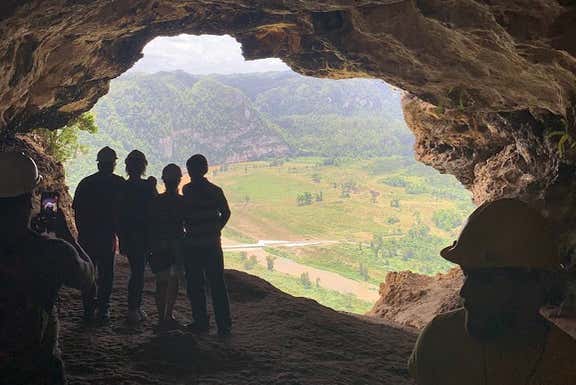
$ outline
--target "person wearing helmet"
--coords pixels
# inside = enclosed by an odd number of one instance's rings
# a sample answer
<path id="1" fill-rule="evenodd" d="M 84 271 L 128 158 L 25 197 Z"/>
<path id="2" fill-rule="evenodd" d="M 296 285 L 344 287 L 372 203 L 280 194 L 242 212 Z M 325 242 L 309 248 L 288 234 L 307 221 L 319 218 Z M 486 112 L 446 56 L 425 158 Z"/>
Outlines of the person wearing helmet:
<path id="1" fill-rule="evenodd" d="M 156 302 L 158 313 L 158 320 L 157 331 L 163 331 L 178 328 L 180 324 L 174 319 L 173 310 L 179 288 L 179 280 L 183 270 L 180 250 L 181 242 L 184 236 L 183 215 L 183 207 L 182 196 L 178 193 L 182 175 L 180 167 L 174 164 L 169 164 L 161 171 L 166 191 L 152 200 L 149 211 L 149 224 L 151 247 L 151 256 L 150 265 L 152 270 L 156 275 Z"/>
<path id="2" fill-rule="evenodd" d="M 88 254 L 97 268 L 97 284 L 95 289 L 83 293 L 84 311 L 84 319 L 87 323 L 93 320 L 95 310 L 98 309 L 98 320 L 105 323 L 110 320 L 109 303 L 113 285 L 114 267 L 118 230 L 116 213 L 118 200 L 125 183 L 123 178 L 114 174 L 117 156 L 114 150 L 109 147 L 104 147 L 97 153 L 97 172 L 85 178 L 79 183 L 75 192 L 73 203 L 79 243 Z"/>
<path id="3" fill-rule="evenodd" d="M 128 178 L 119 202 L 119 236 L 121 253 L 127 257 L 130 265 L 130 277 L 128 285 L 128 310 L 126 319 L 129 324 L 134 325 L 147 319 L 146 313 L 141 309 L 144 284 L 144 272 L 150 253 L 150 248 L 148 236 L 147 213 L 150 203 L 157 196 L 156 179 L 152 177 L 143 179 L 148 163 L 144 154 L 138 150 L 134 150 L 128 154 L 125 160 L 126 171 Z"/>
<path id="4" fill-rule="evenodd" d="M 208 172 L 208 164 L 206 158 L 199 153 L 189 158 L 186 165 L 191 182 L 183 187 L 183 198 L 185 206 L 185 221 L 186 237 L 183 250 L 186 275 L 188 296 L 191 304 L 194 321 L 189 326 L 190 331 L 202 333 L 208 332 L 209 328 L 205 290 L 205 276 L 210 283 L 213 306 L 219 335 L 226 336 L 230 334 L 232 325 L 230 311 L 228 293 L 224 278 L 223 254 L 221 244 L 221 231 L 228 221 L 231 214 L 226 198 L 221 188 L 209 182 L 204 175 Z"/>
<path id="5" fill-rule="evenodd" d="M 573 366 L 576 355 L 576 341 L 563 331 L 540 315 L 539 309 L 548 301 L 556 274 L 560 268 L 560 260 L 555 243 L 545 219 L 538 212 L 519 200 L 503 199 L 481 205 L 471 214 L 458 239 L 453 245 L 441 251 L 441 257 L 461 266 L 465 277 L 460 293 L 464 304 L 463 308 L 436 316 L 421 333 L 409 361 L 409 370 L 418 385 L 502 385 L 559 385 L 576 384 L 576 371 Z"/>
<path id="6" fill-rule="evenodd" d="M 82 258 L 70 244 L 60 239 L 43 236 L 31 230 L 29 225 L 32 209 L 33 191 L 41 179 L 35 162 L 26 155 L 16 152 L 0 152 L 0 211 L 2 215 L 0 226 L 0 377 L 3 384 L 65 384 L 64 369 L 58 344 L 58 319 L 54 309 L 60 287 L 65 286 L 82 290 L 92 286 L 94 279 L 92 262 L 87 258 Z"/>

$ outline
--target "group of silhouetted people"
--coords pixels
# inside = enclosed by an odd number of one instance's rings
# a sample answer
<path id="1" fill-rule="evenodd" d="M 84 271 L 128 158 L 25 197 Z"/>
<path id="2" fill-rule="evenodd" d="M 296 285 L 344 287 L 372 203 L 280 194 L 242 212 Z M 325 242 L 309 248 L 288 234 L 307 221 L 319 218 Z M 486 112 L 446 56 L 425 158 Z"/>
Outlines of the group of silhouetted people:
<path id="1" fill-rule="evenodd" d="M 146 317 L 141 309 L 145 267 L 149 263 L 157 278 L 158 332 L 179 326 L 172 313 L 181 275 L 184 271 L 194 320 L 188 327 L 191 332 L 207 332 L 209 328 L 204 279 L 209 281 L 219 335 L 227 336 L 232 329 L 227 291 L 223 276 L 223 258 L 219 234 L 231 215 L 223 191 L 204 177 L 208 170 L 207 160 L 201 155 L 191 156 L 186 165 L 190 180 L 180 196 L 178 189 L 182 176 L 181 168 L 174 164 L 167 165 L 161 174 L 167 191 L 158 195 L 154 178 L 143 179 L 147 164 L 145 155 L 135 150 L 125 159 L 128 181 L 114 174 L 117 157 L 112 149 L 105 147 L 98 154 L 98 172 L 79 183 L 74 202 L 80 247 L 67 230 L 59 234 L 69 242 L 39 234 L 30 228 L 34 191 L 42 178 L 33 159 L 19 152 L 0 152 L 0 309 L 0 384 L 49 385 L 66 383 L 58 342 L 58 318 L 54 310 L 60 287 L 66 286 L 82 290 L 86 320 L 109 321 L 109 305 L 118 237 L 120 250 L 129 259 L 131 271 L 128 293 L 128 322 L 137 324 Z M 440 251 L 442 257 L 461 266 L 465 278 L 460 294 L 464 302 L 463 308 L 437 315 L 420 334 L 409 361 L 409 370 L 418 385 L 576 385 L 576 341 L 540 314 L 540 309 L 554 298 L 562 260 L 546 219 L 538 211 L 516 199 L 500 199 L 480 206 L 472 213 L 454 244 Z"/>
<path id="2" fill-rule="evenodd" d="M 197 154 L 188 159 L 186 166 L 191 181 L 183 187 L 181 196 L 178 191 L 182 176 L 181 168 L 174 164 L 167 165 L 161 172 L 166 191 L 158 195 L 155 177 L 144 178 L 148 161 L 142 152 L 134 149 L 125 159 L 127 180 L 114 174 L 117 158 L 115 151 L 105 146 L 97 154 L 98 172 L 83 179 L 78 185 L 73 203 L 80 244 L 90 257 L 97 269 L 97 285 L 92 289 L 83 292 L 84 320 L 106 322 L 110 319 L 109 303 L 113 284 L 115 255 L 119 252 L 127 257 L 130 265 L 127 322 L 134 325 L 145 320 L 147 316 L 142 307 L 145 268 L 148 264 L 157 277 L 156 300 L 158 315 L 158 331 L 173 329 L 180 326 L 173 316 L 173 310 L 181 278 L 185 276 L 188 297 L 190 301 L 194 320 L 188 327 L 190 331 L 202 333 L 209 331 L 209 320 L 206 303 L 205 278 L 209 281 L 218 332 L 221 336 L 229 335 L 232 326 L 226 285 L 224 280 L 223 255 L 220 240 L 221 231 L 230 217 L 230 210 L 224 194 L 221 189 L 205 179 L 209 164 L 204 156 Z"/>

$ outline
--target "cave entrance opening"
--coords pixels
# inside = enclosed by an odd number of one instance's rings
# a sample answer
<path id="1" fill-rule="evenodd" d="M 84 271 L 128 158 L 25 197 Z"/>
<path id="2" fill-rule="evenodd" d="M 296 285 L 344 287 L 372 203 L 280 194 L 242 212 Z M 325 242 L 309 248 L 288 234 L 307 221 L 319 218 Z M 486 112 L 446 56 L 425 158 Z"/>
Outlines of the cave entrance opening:
<path id="1" fill-rule="evenodd" d="M 455 238 L 462 223 L 473 207 L 470 195 L 454 177 L 442 174 L 414 160 L 413 136 L 405 124 L 400 103 L 401 93 L 380 80 L 368 79 L 331 80 L 306 77 L 295 73 L 279 59 L 244 60 L 239 42 L 229 36 L 180 36 L 155 38 L 143 49 L 143 58 L 110 85 L 110 90 L 92 109 L 99 131 L 95 134 L 80 131 L 79 144 L 85 151 L 66 162 L 67 179 L 72 192 L 81 178 L 93 169 L 96 150 L 106 145 L 114 147 L 122 160 L 130 150 L 138 149 L 146 153 L 149 163 L 148 174 L 159 178 L 163 166 L 172 162 L 184 167 L 186 159 L 194 153 L 205 153 L 211 164 L 209 179 L 224 188 L 234 214 L 222 235 L 227 267 L 246 271 L 264 278 L 290 294 L 309 297 L 335 309 L 358 313 L 368 312 L 379 296 L 378 286 L 390 271 L 410 271 L 428 275 L 447 271 L 451 266 L 439 257 L 438 251 Z"/>

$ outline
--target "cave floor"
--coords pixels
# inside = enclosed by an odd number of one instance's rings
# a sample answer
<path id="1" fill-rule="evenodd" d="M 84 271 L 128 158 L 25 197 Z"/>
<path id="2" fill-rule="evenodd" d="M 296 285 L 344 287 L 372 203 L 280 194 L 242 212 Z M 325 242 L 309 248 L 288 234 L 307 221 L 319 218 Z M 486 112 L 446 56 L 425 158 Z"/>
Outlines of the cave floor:
<path id="1" fill-rule="evenodd" d="M 147 274 L 144 298 L 144 308 L 151 318 L 137 329 L 127 327 L 124 323 L 126 303 L 128 267 L 124 257 L 117 259 L 115 285 L 111 303 L 112 321 L 108 326 L 88 327 L 81 325 L 82 306 L 79 292 L 67 289 L 62 292 L 60 309 L 61 341 L 69 384 L 235 384 L 299 384 L 329 385 L 368 384 L 393 385 L 412 384 L 405 366 L 416 337 L 412 332 L 366 318 L 343 314 L 324 307 L 311 300 L 289 296 L 259 278 L 236 271 L 226 271 L 234 320 L 233 336 L 225 340 L 219 339 L 213 330 L 210 336 L 195 336 L 179 331 L 157 337 L 152 330 L 155 321 L 154 280 L 151 274 Z M 176 317 L 185 324 L 190 318 L 189 307 L 182 289 L 176 307 Z"/>

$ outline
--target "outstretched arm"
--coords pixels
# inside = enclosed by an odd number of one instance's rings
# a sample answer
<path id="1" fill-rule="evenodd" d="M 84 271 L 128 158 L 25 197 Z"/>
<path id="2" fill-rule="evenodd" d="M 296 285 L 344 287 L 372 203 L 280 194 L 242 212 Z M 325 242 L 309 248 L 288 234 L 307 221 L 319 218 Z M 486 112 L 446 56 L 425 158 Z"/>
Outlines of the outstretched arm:
<path id="1" fill-rule="evenodd" d="M 94 285 L 95 275 L 94 267 L 89 257 L 80 246 L 76 243 L 75 247 L 65 241 L 59 240 L 55 240 L 54 255 L 61 263 L 61 267 L 60 271 L 63 283 L 65 286 L 82 290 L 89 289 Z"/>

